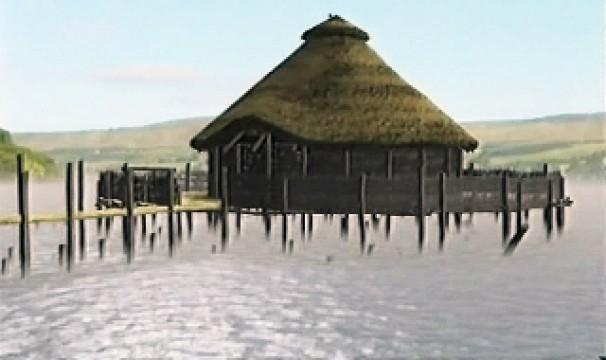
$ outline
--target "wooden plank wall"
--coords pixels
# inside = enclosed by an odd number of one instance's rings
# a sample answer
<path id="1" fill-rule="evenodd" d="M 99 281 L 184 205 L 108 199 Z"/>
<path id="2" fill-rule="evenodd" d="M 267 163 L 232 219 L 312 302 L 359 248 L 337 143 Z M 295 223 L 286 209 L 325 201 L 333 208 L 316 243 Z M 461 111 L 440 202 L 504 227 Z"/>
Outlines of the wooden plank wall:
<path id="1" fill-rule="evenodd" d="M 352 176 L 313 175 L 289 177 L 288 212 L 339 213 L 356 213 L 359 207 L 360 177 Z M 492 212 L 502 210 L 504 205 L 501 197 L 502 177 L 497 175 L 473 176 L 460 176 L 452 175 L 446 177 L 446 210 L 450 212 Z M 391 179 L 368 176 L 366 183 L 366 212 L 397 215 L 416 215 L 418 207 L 418 177 L 409 175 Z M 237 208 L 263 208 L 280 211 L 283 205 L 283 178 L 268 179 L 264 176 L 230 176 L 230 191 L 231 206 Z M 541 208 L 547 206 L 549 179 L 552 179 L 554 199 L 559 199 L 558 185 L 561 175 L 546 177 L 508 178 L 508 206 L 511 211 L 517 210 L 516 191 L 518 182 L 522 181 L 522 209 Z M 439 177 L 432 176 L 425 179 L 426 196 L 424 206 L 427 214 L 439 212 Z"/>

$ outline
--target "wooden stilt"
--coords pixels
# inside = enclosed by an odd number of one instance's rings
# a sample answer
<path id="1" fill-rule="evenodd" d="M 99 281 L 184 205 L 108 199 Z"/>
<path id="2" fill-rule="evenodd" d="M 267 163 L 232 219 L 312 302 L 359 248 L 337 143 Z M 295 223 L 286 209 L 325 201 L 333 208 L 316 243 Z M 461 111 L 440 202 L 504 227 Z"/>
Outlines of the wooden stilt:
<path id="1" fill-rule="evenodd" d="M 150 236 L 150 243 L 149 241 L 150 252 L 153 253 L 154 251 L 156 239 L 156 233 L 151 233 Z"/>
<path id="2" fill-rule="evenodd" d="M 78 212 L 84 212 L 85 194 L 85 186 L 84 161 L 79 159 L 78 164 L 77 180 L 78 192 Z M 84 220 L 79 220 L 79 240 L 80 260 L 83 260 L 86 256 L 86 225 Z"/>
<path id="3" fill-rule="evenodd" d="M 560 205 L 556 207 L 556 221 L 558 232 L 560 232 L 563 230 L 565 223 L 565 208 L 559 204 Z M 560 176 L 559 179 L 559 199 L 564 201 L 565 197 L 565 180 L 564 178 Z"/>
<path id="4" fill-rule="evenodd" d="M 551 237 L 553 229 L 553 182 L 551 178 L 548 179 L 547 200 L 547 204 L 544 209 L 544 225 L 545 225 L 547 240 Z"/>
<path id="5" fill-rule="evenodd" d="M 268 209 L 264 209 L 263 212 L 263 218 L 265 230 L 265 233 L 266 239 L 270 239 L 271 233 L 271 226 L 272 220 L 271 216 L 267 210 Z"/>
<path id="6" fill-rule="evenodd" d="M 103 182 L 104 192 L 103 192 L 107 199 L 111 199 L 113 198 L 112 189 L 112 173 L 108 171 L 105 177 Z M 106 235 L 108 235 L 111 229 L 112 219 L 111 217 L 106 217 L 105 220 L 105 231 Z"/>
<path id="7" fill-rule="evenodd" d="M 367 179 L 366 174 L 363 173 L 360 177 L 359 199 L 359 203 L 360 207 L 358 217 L 360 236 L 360 253 L 363 254 L 366 246 L 366 230 L 365 223 L 364 219 L 366 210 L 366 195 Z"/>
<path id="8" fill-rule="evenodd" d="M 7 260 L 6 258 L 2 258 L 1 261 L 1 275 L 3 276 L 7 273 L 8 269 Z"/>
<path id="9" fill-rule="evenodd" d="M 98 244 L 98 255 L 99 259 L 103 259 L 105 255 L 105 239 L 99 239 Z"/>
<path id="10" fill-rule="evenodd" d="M 242 234 L 241 233 L 242 223 L 242 215 L 240 210 L 237 210 L 236 213 L 236 230 L 238 235 Z"/>
<path id="11" fill-rule="evenodd" d="M 175 170 L 171 168 L 168 172 L 168 209 L 167 217 L 168 233 L 168 240 L 169 256 L 173 256 L 175 250 L 174 231 L 174 216 L 175 194 Z M 218 150 L 217 155 L 218 157 Z"/>
<path id="12" fill-rule="evenodd" d="M 126 186 L 125 201 L 126 210 L 125 223 L 125 238 L 127 261 L 130 264 L 134 259 L 135 246 L 134 233 L 134 211 L 135 207 L 134 200 L 134 177 L 133 170 L 126 165 L 123 170 L 125 175 Z"/>
<path id="13" fill-rule="evenodd" d="M 177 222 L 177 238 L 179 245 L 182 241 L 183 233 L 182 225 L 182 221 L 183 213 L 181 212 L 176 212 L 175 215 Z"/>
<path id="14" fill-rule="evenodd" d="M 63 266 L 65 254 L 66 253 L 64 244 L 59 244 L 58 247 L 58 260 L 59 266 Z"/>
<path id="15" fill-rule="evenodd" d="M 349 214 L 346 214 L 342 215 L 340 224 L 341 236 L 342 239 L 347 239 L 349 230 Z"/>
<path id="16" fill-rule="evenodd" d="M 518 245 L 528 230 L 528 226 L 527 224 L 523 224 L 521 228 L 517 230 L 515 235 L 514 235 L 510 241 L 508 241 L 506 247 L 505 247 L 503 255 L 511 255 Z"/>
<path id="17" fill-rule="evenodd" d="M 283 193 L 282 216 L 282 252 L 284 253 L 286 252 L 288 237 L 288 217 L 287 213 L 288 209 L 288 199 L 289 183 L 287 178 L 283 178 L 283 188 L 282 195 Z"/>
<path id="18" fill-rule="evenodd" d="M 446 233 L 445 228 L 447 203 L 446 186 L 446 173 L 442 172 L 439 179 L 439 205 L 440 209 L 439 214 L 439 249 L 443 251 L 444 242 Z"/>
<path id="19" fill-rule="evenodd" d="M 223 253 L 225 251 L 229 241 L 229 190 L 228 175 L 229 177 L 228 169 L 225 165 L 222 169 L 222 209 L 221 244 L 221 249 Z"/>
<path id="20" fill-rule="evenodd" d="M 67 232 L 66 230 L 67 238 L 66 240 L 67 244 L 67 270 L 70 271 L 73 265 L 75 252 L 74 239 L 73 219 L 74 211 L 74 195 L 73 172 L 73 163 L 69 162 L 66 165 L 66 220 Z"/>
<path id="21" fill-rule="evenodd" d="M 523 192 L 522 183 L 523 179 L 521 177 L 517 183 L 516 200 L 517 205 L 516 210 L 516 233 L 518 233 L 522 231 L 523 223 L 523 219 L 522 215 L 523 209 L 523 204 L 522 200 L 523 200 L 522 196 Z"/>
<path id="22" fill-rule="evenodd" d="M 389 214 L 385 216 L 385 236 L 386 240 L 389 240 L 391 231 L 391 214 L 390 216 Z"/>
<path id="23" fill-rule="evenodd" d="M 313 213 L 309 213 L 307 216 L 308 223 L 307 230 L 307 238 L 310 239 L 312 238 L 313 233 L 314 219 L 314 215 Z"/>
<path id="24" fill-rule="evenodd" d="M 422 252 L 424 246 L 425 232 L 425 151 L 422 147 L 419 150 L 418 183 L 418 212 L 417 216 L 418 232 L 418 246 L 419 252 Z"/>
<path id="25" fill-rule="evenodd" d="M 508 197 L 508 175 L 504 172 L 501 178 L 501 200 L 502 206 L 501 204 L 502 210 L 502 244 L 505 245 L 508 239 L 510 231 L 510 213 Z"/>
<path id="26" fill-rule="evenodd" d="M 453 218 L 456 230 L 458 231 L 456 232 L 460 232 L 461 227 L 462 215 L 460 212 L 456 212 L 453 214 Z"/>
<path id="27" fill-rule="evenodd" d="M 142 242 L 145 243 L 145 240 L 147 236 L 147 215 L 144 214 L 140 216 L 141 230 L 141 234 Z"/>
<path id="28" fill-rule="evenodd" d="M 18 208 L 20 217 L 19 230 L 19 257 L 21 276 L 23 279 L 29 273 L 30 267 L 31 249 L 30 240 L 29 217 L 29 172 L 25 170 L 25 156 L 22 154 L 17 154 L 17 166 Z"/>
<path id="29" fill-rule="evenodd" d="M 301 213 L 300 216 L 300 223 L 301 239 L 305 239 L 306 233 L 306 215 L 305 213 Z"/>

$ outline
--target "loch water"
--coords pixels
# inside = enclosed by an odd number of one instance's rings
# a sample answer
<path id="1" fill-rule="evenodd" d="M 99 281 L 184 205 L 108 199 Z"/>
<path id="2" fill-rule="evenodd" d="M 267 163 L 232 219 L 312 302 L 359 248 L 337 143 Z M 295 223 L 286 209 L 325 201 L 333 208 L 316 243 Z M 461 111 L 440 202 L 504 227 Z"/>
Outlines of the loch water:
<path id="1" fill-rule="evenodd" d="M 356 218 L 351 216 L 349 238 L 340 238 L 338 217 L 332 222 L 320 215 L 314 216 L 314 233 L 310 238 L 301 238 L 298 216 L 290 224 L 290 236 L 294 241 L 294 254 L 281 253 L 281 218 L 274 218 L 272 236 L 267 240 L 260 218 L 244 215 L 242 233 L 237 235 L 232 216 L 229 251 L 212 255 L 211 246 L 220 244 L 219 233 L 208 227 L 205 214 L 194 215 L 193 233 L 188 238 L 186 230 L 174 257 L 168 258 L 165 217 L 148 230 L 162 233 L 153 254 L 145 241 L 138 237 L 134 263 L 127 265 L 122 250 L 120 220 L 114 221 L 110 234 L 98 233 L 95 221 L 87 221 L 88 246 L 87 257 L 69 274 L 57 265 L 57 246 L 65 240 L 65 224 L 32 225 L 33 254 L 31 275 L 23 280 L 19 278 L 17 262 L 12 262 L 10 272 L 0 279 L 0 359 L 128 359 L 316 358 L 337 359 L 371 358 L 442 359 L 596 359 L 604 350 L 604 250 L 605 218 L 603 186 L 593 183 L 570 183 L 567 190 L 575 202 L 566 212 L 566 228 L 547 240 L 540 210 L 530 212 L 530 229 L 513 256 L 503 257 L 499 225 L 492 214 L 475 214 L 471 224 L 465 214 L 460 233 L 455 230 L 452 220 L 443 253 L 437 250 L 437 219 L 429 218 L 425 252 L 418 254 L 414 219 L 393 219 L 391 236 L 386 240 L 383 223 L 369 229 L 369 241 L 375 245 L 372 256 L 360 256 Z M 32 183 L 31 212 L 63 212 L 63 183 Z M 0 184 L 0 213 L 16 212 L 15 183 Z M 0 254 L 5 257 L 8 246 L 17 248 L 18 230 L 15 225 L 0 227 Z M 97 260 L 97 240 L 108 237 L 106 260 Z M 94 197 L 90 185 L 87 201 L 91 207 Z"/>

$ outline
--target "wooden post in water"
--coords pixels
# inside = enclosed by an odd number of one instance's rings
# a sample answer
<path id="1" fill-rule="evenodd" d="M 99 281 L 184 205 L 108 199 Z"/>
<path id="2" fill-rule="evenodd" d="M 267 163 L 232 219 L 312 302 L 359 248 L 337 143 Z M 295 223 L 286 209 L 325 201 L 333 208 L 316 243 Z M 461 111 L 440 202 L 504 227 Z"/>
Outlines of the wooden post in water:
<path id="1" fill-rule="evenodd" d="M 151 233 L 150 236 L 150 243 L 149 241 L 150 252 L 153 253 L 154 251 L 156 239 L 156 233 Z"/>
<path id="2" fill-rule="evenodd" d="M 425 234 L 425 152 L 424 148 L 420 148 L 419 151 L 418 178 L 418 212 L 417 216 L 418 234 L 418 246 L 419 252 L 422 252 L 424 244 Z"/>
<path id="3" fill-rule="evenodd" d="M 445 228 L 447 203 L 446 186 L 446 172 L 441 172 L 439 180 L 439 205 L 440 209 L 439 214 L 439 249 L 443 251 L 443 247 L 446 233 Z"/>
<path id="4" fill-rule="evenodd" d="M 67 230 L 66 232 L 67 236 L 66 240 L 67 246 L 67 271 L 71 271 L 73 265 L 75 252 L 74 239 L 74 231 L 73 226 L 74 218 L 74 195 L 73 172 L 73 163 L 69 161 L 66 165 L 66 222 Z"/>
<path id="5" fill-rule="evenodd" d="M 366 232 L 365 223 L 364 219 L 366 210 L 366 198 L 367 178 L 365 172 L 360 176 L 359 199 L 359 210 L 358 219 L 360 235 L 360 253 L 363 254 L 366 246 Z"/>
<path id="6" fill-rule="evenodd" d="M 191 191 L 191 162 L 187 162 L 185 168 L 185 191 Z M 191 239 L 192 234 L 193 230 L 193 225 L 192 212 L 188 210 L 185 214 L 186 220 L 186 225 L 188 234 L 188 238 Z"/>
<path id="7" fill-rule="evenodd" d="M 125 228 L 124 227 L 125 235 L 125 239 L 127 262 L 130 264 L 133 260 L 135 248 L 134 231 L 134 212 L 135 208 L 134 201 L 134 181 L 133 170 L 126 165 L 123 170 L 125 177 L 125 199 L 126 215 L 124 220 Z"/>
<path id="8" fill-rule="evenodd" d="M 341 236 L 342 239 L 347 239 L 349 231 L 349 214 L 347 213 L 342 215 L 340 224 Z"/>
<path id="9" fill-rule="evenodd" d="M 79 159 L 78 164 L 77 180 L 78 192 L 78 212 L 80 213 L 84 212 L 85 192 L 85 186 L 84 161 Z M 81 219 L 78 223 L 79 223 L 79 240 L 80 260 L 83 260 L 86 256 L 86 227 L 85 220 Z"/>
<path id="10" fill-rule="evenodd" d="M 547 234 L 547 238 L 549 239 L 553 230 L 553 179 L 548 178 L 547 183 L 547 204 L 543 210 L 543 221 L 545 224 L 545 230 Z"/>
<path id="11" fill-rule="evenodd" d="M 101 261 L 104 258 L 105 254 L 105 239 L 101 238 L 103 239 L 99 239 L 98 244 L 98 256 Z"/>
<path id="12" fill-rule="evenodd" d="M 240 208 L 238 208 L 235 215 L 236 229 L 238 236 L 241 234 L 242 222 L 242 214 L 240 210 Z"/>
<path id="13" fill-rule="evenodd" d="M 310 239 L 312 238 L 313 232 L 314 221 L 313 216 L 314 218 L 314 213 L 312 212 L 308 214 L 307 215 L 307 238 Z"/>
<path id="14" fill-rule="evenodd" d="M 222 209 L 221 244 L 221 250 L 225 251 L 226 248 L 229 241 L 229 190 L 228 175 L 229 177 L 228 169 L 225 165 L 222 169 Z"/>
<path id="15" fill-rule="evenodd" d="M 461 212 L 454 212 L 453 217 L 454 222 L 455 226 L 457 232 L 460 232 L 461 226 Z M 460 162 L 459 166 L 456 167 L 456 175 L 457 179 L 460 179 L 462 174 L 462 157 L 461 153 L 459 153 L 461 158 L 460 157 Z"/>
<path id="16" fill-rule="evenodd" d="M 8 270 L 7 260 L 6 258 L 2 258 L 1 261 L 1 275 L 5 275 L 5 274 Z"/>
<path id="17" fill-rule="evenodd" d="M 102 186 L 104 187 L 104 194 L 108 200 L 113 198 L 112 189 L 112 174 L 110 171 L 106 171 Z M 105 220 L 105 231 L 106 235 L 109 234 L 110 228 L 111 230 L 112 218 L 110 217 L 106 217 Z"/>
<path id="18" fill-rule="evenodd" d="M 58 247 L 58 260 L 59 266 L 63 266 L 65 254 L 66 253 L 65 248 L 65 244 L 59 244 Z"/>
<path id="19" fill-rule="evenodd" d="M 307 213 L 304 212 L 300 213 L 300 225 L 301 239 L 305 239 L 306 233 L 306 214 Z"/>
<path id="20" fill-rule="evenodd" d="M 519 178 L 517 183 L 516 200 L 517 205 L 516 212 L 516 233 L 520 233 L 522 232 L 523 224 L 523 219 L 522 215 L 523 209 L 523 196 L 522 198 L 523 193 L 522 184 L 523 178 Z"/>
<path id="21" fill-rule="evenodd" d="M 508 177 L 506 172 L 503 172 L 501 179 L 501 191 L 502 213 L 502 243 L 504 244 L 508 241 L 508 237 L 510 233 L 510 212 L 508 200 Z"/>
<path id="22" fill-rule="evenodd" d="M 282 216 L 282 252 L 285 253 L 287 248 L 288 234 L 288 217 L 287 213 L 288 209 L 288 199 L 289 183 L 287 178 L 283 178 L 283 193 Z"/>
<path id="23" fill-rule="evenodd" d="M 267 209 L 263 209 L 263 220 L 264 224 L 265 234 L 266 239 L 270 240 L 272 222 L 272 218 Z"/>
<path id="24" fill-rule="evenodd" d="M 19 254 L 21 277 L 24 278 L 29 273 L 30 267 L 31 249 L 29 223 L 29 172 L 25 170 L 25 156 L 22 154 L 18 154 L 17 157 L 18 208 L 20 217 L 19 230 Z"/>
<path id="25" fill-rule="evenodd" d="M 168 209 L 167 217 L 168 229 L 168 240 L 169 256 L 173 256 L 175 250 L 174 233 L 174 222 L 175 188 L 174 189 L 175 181 L 175 170 L 171 168 L 168 172 Z M 217 150 L 217 157 L 219 152 Z"/>
<path id="26" fill-rule="evenodd" d="M 565 209 L 563 205 L 560 200 L 560 204 L 556 207 L 556 220 L 558 232 L 560 232 L 563 230 L 565 223 Z M 560 176 L 559 179 L 559 199 L 564 201 L 565 197 L 565 181 L 564 177 Z"/>

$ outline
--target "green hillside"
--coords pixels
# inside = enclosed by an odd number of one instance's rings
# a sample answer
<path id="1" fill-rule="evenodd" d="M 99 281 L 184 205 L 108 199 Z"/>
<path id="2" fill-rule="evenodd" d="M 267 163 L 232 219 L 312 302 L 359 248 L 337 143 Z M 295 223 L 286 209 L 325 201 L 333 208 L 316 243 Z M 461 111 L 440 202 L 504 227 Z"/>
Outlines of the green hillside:
<path id="1" fill-rule="evenodd" d="M 59 163 L 81 159 L 87 160 L 91 168 L 101 168 L 127 162 L 140 164 L 167 165 L 182 164 L 188 161 L 198 161 L 202 158 L 198 153 L 189 147 L 189 139 L 210 121 L 210 117 L 199 117 L 169 121 L 141 127 L 121 128 L 67 132 L 39 133 L 21 133 L 13 135 L 16 140 L 28 146 L 45 152 L 54 158 Z"/>
<path id="2" fill-rule="evenodd" d="M 480 167 L 487 167 L 539 168 L 544 161 L 555 167 L 560 168 L 572 176 L 587 178 L 603 177 L 606 155 L 604 135 L 606 121 L 604 112 L 594 114 L 565 114 L 532 119 L 465 122 L 461 124 L 480 141 L 480 147 L 473 153 L 467 155 L 467 159 L 474 162 Z M 15 134 L 14 138 L 21 144 L 45 152 L 58 162 L 62 162 L 84 158 L 93 166 L 102 167 L 118 164 L 125 161 L 141 164 L 181 164 L 187 161 L 200 160 L 200 156 L 189 147 L 189 140 L 210 121 L 210 116 L 169 121 L 143 127 L 71 132 L 43 133 L 27 133 Z"/>
<path id="3" fill-rule="evenodd" d="M 493 168 L 498 167 L 507 167 L 523 169 L 536 168 L 546 161 L 553 167 L 559 168 L 574 177 L 589 178 L 604 177 L 606 162 L 606 147 L 604 132 L 606 128 L 606 121 L 604 112 L 594 114 L 565 114 L 527 120 L 513 120 L 474 122 L 464 123 L 465 128 L 480 140 L 480 148 L 469 158 L 481 167 Z"/>
<path id="4" fill-rule="evenodd" d="M 42 177 L 56 174 L 56 168 L 53 159 L 46 155 L 38 152 L 33 151 L 25 147 L 15 145 L 12 140 L 10 133 L 5 130 L 0 129 L 0 177 L 7 177 L 16 172 L 16 158 L 17 154 L 21 153 L 25 154 L 26 160 L 26 168 L 34 176 Z"/>

